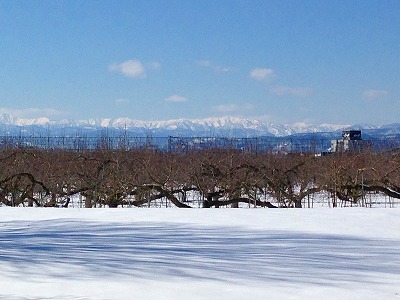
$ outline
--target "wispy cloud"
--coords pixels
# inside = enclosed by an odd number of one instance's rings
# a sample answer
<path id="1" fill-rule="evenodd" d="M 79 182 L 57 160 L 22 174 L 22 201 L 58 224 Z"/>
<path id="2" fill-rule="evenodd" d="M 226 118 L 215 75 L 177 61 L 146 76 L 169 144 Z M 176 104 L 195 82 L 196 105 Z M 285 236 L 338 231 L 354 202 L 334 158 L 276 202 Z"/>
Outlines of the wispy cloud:
<path id="1" fill-rule="evenodd" d="M 389 93 L 385 90 L 372 89 L 368 89 L 363 92 L 363 97 L 366 99 L 372 100 L 376 99 L 380 99 L 386 97 L 388 94 Z"/>
<path id="2" fill-rule="evenodd" d="M 158 62 L 154 61 L 150 63 L 149 64 L 149 68 L 153 70 L 159 70 L 161 68 L 161 64 Z"/>
<path id="3" fill-rule="evenodd" d="M 207 60 L 201 60 L 196 62 L 198 66 L 202 67 L 206 67 L 207 68 L 212 66 L 211 62 Z"/>
<path id="4" fill-rule="evenodd" d="M 170 102 L 187 102 L 188 100 L 188 98 L 181 96 L 177 95 L 173 95 L 171 96 L 170 96 L 166 98 L 165 97 L 165 101 Z"/>
<path id="5" fill-rule="evenodd" d="M 49 117 L 56 117 L 65 116 L 67 112 L 58 110 L 51 108 L 30 108 L 20 109 L 0 108 L 0 114 L 8 114 L 14 117 L 24 118 L 28 118 Z"/>
<path id="6" fill-rule="evenodd" d="M 221 113 L 231 113 L 236 112 L 249 111 L 253 109 L 254 107 L 253 105 L 248 103 L 242 104 L 237 104 L 232 103 L 228 104 L 223 104 L 217 105 L 213 107 L 213 110 L 218 112 Z"/>
<path id="7" fill-rule="evenodd" d="M 258 81 L 267 81 L 271 79 L 275 76 L 275 73 L 272 69 L 268 68 L 255 68 L 250 71 L 250 77 Z"/>
<path id="8" fill-rule="evenodd" d="M 127 77 L 134 78 L 142 78 L 146 77 L 146 71 L 142 63 L 138 60 L 128 60 L 118 64 L 111 64 L 109 67 L 109 71 L 112 72 L 119 73 Z"/>
<path id="9" fill-rule="evenodd" d="M 214 72 L 219 73 L 227 73 L 232 71 L 232 68 L 219 66 L 215 66 L 214 68 Z"/>
<path id="10" fill-rule="evenodd" d="M 130 102 L 130 100 L 125 98 L 119 98 L 115 100 L 115 103 L 118 104 L 125 104 Z"/>
<path id="11" fill-rule="evenodd" d="M 304 97 L 309 96 L 311 95 L 313 91 L 311 88 L 303 87 L 294 87 L 282 86 L 278 86 L 271 89 L 272 93 L 278 96 L 291 95 Z"/>
<path id="12" fill-rule="evenodd" d="M 224 73 L 231 72 L 232 70 L 232 68 L 223 66 L 215 65 L 210 61 L 208 60 L 199 60 L 201 61 L 197 61 L 196 64 L 201 67 L 210 69 L 216 73 Z"/>

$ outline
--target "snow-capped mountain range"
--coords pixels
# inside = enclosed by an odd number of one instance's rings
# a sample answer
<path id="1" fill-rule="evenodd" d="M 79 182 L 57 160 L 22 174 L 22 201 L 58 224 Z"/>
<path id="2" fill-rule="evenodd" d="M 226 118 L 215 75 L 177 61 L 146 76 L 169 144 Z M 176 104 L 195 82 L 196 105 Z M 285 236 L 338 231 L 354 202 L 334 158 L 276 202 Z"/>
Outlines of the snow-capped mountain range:
<path id="1" fill-rule="evenodd" d="M 289 125 L 274 124 L 257 120 L 234 117 L 228 117 L 197 119 L 181 119 L 162 121 L 147 121 L 135 120 L 128 118 L 112 118 L 93 119 L 74 121 L 68 120 L 56 121 L 43 117 L 34 119 L 30 119 L 14 117 L 8 114 L 2 114 L 0 117 L 0 129 L 3 129 L 0 135 L 9 134 L 21 134 L 21 132 L 28 134 L 73 135 L 83 131 L 86 134 L 107 130 L 114 131 L 124 131 L 132 135 L 173 136 L 208 136 L 241 137 L 271 136 L 280 137 L 298 134 L 339 132 L 342 130 L 351 128 L 356 129 L 362 129 L 370 132 L 379 130 L 386 134 L 400 134 L 400 124 L 396 124 L 383 126 L 363 125 L 333 124 L 323 124 L 315 125 L 303 123 L 297 123 Z"/>

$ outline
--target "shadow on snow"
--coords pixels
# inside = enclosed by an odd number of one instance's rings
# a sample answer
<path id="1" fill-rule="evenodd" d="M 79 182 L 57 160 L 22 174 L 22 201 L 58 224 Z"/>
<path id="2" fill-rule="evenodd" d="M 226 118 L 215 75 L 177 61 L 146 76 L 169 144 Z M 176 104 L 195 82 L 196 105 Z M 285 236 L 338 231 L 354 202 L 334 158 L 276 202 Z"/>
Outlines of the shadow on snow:
<path id="1" fill-rule="evenodd" d="M 32 222 L 10 222 L 0 223 L 0 258 L 1 272 L 7 276 L 17 277 L 21 276 L 21 272 L 31 280 L 39 280 L 45 276 L 82 280 L 120 276 L 133 280 L 203 279 L 207 280 L 231 282 L 262 282 L 302 283 L 328 285 L 340 285 L 344 283 L 360 282 L 379 283 L 381 277 L 387 275 L 400 276 L 400 244 L 399 240 L 381 240 L 357 238 L 346 236 L 266 230 L 247 230 L 231 227 L 210 227 L 169 223 L 107 223 L 70 220 L 51 220 Z"/>

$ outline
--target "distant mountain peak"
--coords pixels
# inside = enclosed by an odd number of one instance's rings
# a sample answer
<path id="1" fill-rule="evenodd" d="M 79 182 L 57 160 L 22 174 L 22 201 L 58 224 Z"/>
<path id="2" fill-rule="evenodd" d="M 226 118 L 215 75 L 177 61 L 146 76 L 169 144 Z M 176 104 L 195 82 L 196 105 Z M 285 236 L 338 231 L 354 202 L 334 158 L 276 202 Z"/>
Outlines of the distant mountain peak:
<path id="1" fill-rule="evenodd" d="M 26 118 L 20 118 L 11 116 L 10 114 L 5 113 L 0 115 L 0 124 L 11 125 L 21 126 L 40 125 L 47 125 L 55 122 L 46 117 L 34 118 L 30 119 Z"/>
<path id="2" fill-rule="evenodd" d="M 231 116 L 196 119 L 183 118 L 167 120 L 153 121 L 134 120 L 127 117 L 90 119 L 76 121 L 72 120 L 53 121 L 48 118 L 44 117 L 32 119 L 14 117 L 8 114 L 0 114 L 0 125 L 11 133 L 13 125 L 16 133 L 23 126 L 26 133 L 30 131 L 34 134 L 41 131 L 46 130 L 44 134 L 70 134 L 84 131 L 92 135 L 97 131 L 106 129 L 120 131 L 122 130 L 130 132 L 131 135 L 174 136 L 213 136 L 228 137 L 287 136 L 296 134 L 317 133 L 324 133 L 335 132 L 346 129 L 363 129 L 363 131 L 380 130 L 389 134 L 394 134 L 400 131 L 400 124 L 395 124 L 383 126 L 363 125 L 323 124 L 316 125 L 303 122 L 298 122 L 290 125 L 286 124 L 275 124 L 255 119 L 249 119 Z"/>

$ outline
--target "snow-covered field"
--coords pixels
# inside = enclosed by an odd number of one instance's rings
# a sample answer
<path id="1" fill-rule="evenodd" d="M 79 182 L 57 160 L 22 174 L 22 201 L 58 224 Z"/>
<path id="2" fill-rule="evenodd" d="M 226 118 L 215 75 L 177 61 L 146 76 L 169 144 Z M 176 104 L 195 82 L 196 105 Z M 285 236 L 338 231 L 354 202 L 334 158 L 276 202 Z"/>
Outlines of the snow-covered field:
<path id="1" fill-rule="evenodd" d="M 97 299 L 323 299 L 400 299 L 400 209 L 356 208 L 330 209 L 326 208 L 312 209 L 98 209 L 17 208 L 0 207 L 0 299 Z"/>

